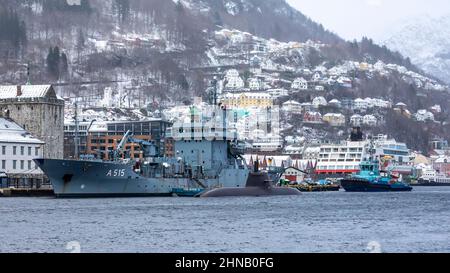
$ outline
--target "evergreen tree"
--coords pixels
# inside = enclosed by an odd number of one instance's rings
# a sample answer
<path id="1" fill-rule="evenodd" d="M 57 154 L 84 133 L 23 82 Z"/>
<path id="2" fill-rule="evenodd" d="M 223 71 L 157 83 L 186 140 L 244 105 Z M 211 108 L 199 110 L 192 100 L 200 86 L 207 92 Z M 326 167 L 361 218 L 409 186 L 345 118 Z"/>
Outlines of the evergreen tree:
<path id="1" fill-rule="evenodd" d="M 78 32 L 76 44 L 77 56 L 79 62 L 80 56 L 82 52 L 85 47 L 85 39 L 83 31 L 80 29 L 79 28 Z"/>
<path id="2" fill-rule="evenodd" d="M 68 72 L 68 60 L 67 55 L 63 52 L 61 53 L 59 48 L 60 47 L 56 46 L 54 48 L 50 47 L 46 58 L 47 70 L 50 75 L 51 76 L 56 79 L 59 79 L 60 77 Z"/>
<path id="3" fill-rule="evenodd" d="M 60 70 L 62 75 L 63 75 L 67 74 L 68 70 L 68 63 L 67 56 L 64 52 L 61 54 L 60 63 Z"/>
<path id="4" fill-rule="evenodd" d="M 48 73 L 53 76 L 56 76 L 57 72 L 57 66 L 56 68 L 57 61 L 54 52 L 54 50 L 51 46 L 47 55 L 46 61 Z"/>

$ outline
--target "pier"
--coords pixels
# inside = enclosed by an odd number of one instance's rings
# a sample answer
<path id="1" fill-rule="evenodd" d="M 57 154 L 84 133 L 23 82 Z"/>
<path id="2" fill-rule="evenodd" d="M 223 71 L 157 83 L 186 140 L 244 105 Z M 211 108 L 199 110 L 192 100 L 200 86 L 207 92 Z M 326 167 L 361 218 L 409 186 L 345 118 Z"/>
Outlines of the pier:
<path id="1" fill-rule="evenodd" d="M 3 197 L 54 197 L 54 193 L 52 189 L 36 189 L 16 188 L 3 188 L 5 189 L 0 189 L 0 198 Z"/>

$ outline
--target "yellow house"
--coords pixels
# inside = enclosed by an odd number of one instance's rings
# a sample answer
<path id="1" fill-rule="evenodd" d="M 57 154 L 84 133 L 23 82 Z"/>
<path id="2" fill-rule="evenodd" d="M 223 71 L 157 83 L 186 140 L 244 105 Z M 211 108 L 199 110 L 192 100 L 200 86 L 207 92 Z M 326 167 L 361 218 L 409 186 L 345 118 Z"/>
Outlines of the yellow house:
<path id="1" fill-rule="evenodd" d="M 245 93 L 228 93 L 223 96 L 221 101 L 223 105 L 233 108 L 244 108 L 259 107 L 264 108 L 273 106 L 273 100 L 270 94 L 264 93 L 254 93 L 249 92 Z"/>

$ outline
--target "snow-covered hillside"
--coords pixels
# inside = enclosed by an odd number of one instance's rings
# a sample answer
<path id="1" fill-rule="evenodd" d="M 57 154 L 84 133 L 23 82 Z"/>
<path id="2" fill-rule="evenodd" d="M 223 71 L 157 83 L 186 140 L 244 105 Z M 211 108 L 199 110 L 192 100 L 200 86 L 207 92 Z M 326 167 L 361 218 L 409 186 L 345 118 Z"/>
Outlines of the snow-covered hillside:
<path id="1" fill-rule="evenodd" d="M 426 72 L 450 84 L 450 15 L 437 18 L 426 16 L 412 19 L 404 22 L 393 29 L 386 37 L 385 44 L 390 48 L 398 51 L 411 59 L 413 63 L 417 65 Z"/>

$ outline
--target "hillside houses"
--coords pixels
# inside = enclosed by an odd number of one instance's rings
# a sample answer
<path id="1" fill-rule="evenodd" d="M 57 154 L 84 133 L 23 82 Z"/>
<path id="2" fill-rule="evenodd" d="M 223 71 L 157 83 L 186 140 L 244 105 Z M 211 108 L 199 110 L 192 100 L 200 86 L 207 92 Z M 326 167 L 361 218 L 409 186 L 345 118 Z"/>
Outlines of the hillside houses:
<path id="1" fill-rule="evenodd" d="M 308 88 L 308 82 L 303 78 L 298 78 L 294 80 L 291 86 L 291 89 L 296 90 L 307 90 Z"/>

